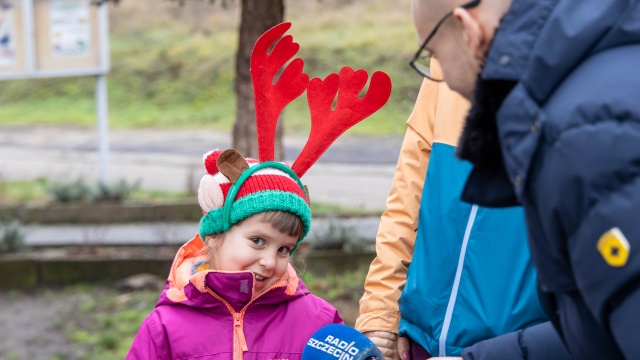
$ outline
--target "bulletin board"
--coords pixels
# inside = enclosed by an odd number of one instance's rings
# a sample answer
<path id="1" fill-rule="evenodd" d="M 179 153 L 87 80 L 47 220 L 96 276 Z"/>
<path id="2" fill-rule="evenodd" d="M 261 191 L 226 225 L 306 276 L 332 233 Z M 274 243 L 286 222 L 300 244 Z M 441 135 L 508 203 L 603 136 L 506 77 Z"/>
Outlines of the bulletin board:
<path id="1" fill-rule="evenodd" d="M 17 6 L 10 1 L 4 1 L 0 0 L 0 74 L 25 72 L 24 26 L 23 21 L 22 6 Z"/>
<path id="2" fill-rule="evenodd" d="M 109 70 L 108 19 L 106 2 L 98 3 L 91 0 L 0 0 L 0 79 L 36 78 L 91 75 L 105 75 Z"/>

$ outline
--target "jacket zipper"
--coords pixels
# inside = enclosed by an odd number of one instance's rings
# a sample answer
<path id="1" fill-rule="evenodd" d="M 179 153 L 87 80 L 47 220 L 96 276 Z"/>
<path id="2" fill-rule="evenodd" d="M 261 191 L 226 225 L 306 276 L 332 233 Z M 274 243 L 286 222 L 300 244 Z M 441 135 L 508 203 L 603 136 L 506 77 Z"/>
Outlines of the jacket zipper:
<path id="1" fill-rule="evenodd" d="M 276 288 L 285 286 L 287 283 L 280 285 L 276 284 L 271 287 L 259 295 L 252 299 L 242 308 L 240 312 L 235 312 L 232 306 L 223 298 L 217 294 L 208 286 L 205 287 L 206 291 L 212 296 L 224 304 L 230 312 L 234 320 L 234 335 L 233 360 L 242 360 L 244 352 L 249 351 L 244 333 L 243 324 L 244 315 L 247 309 L 253 302 L 264 294 Z"/>
<path id="2" fill-rule="evenodd" d="M 446 341 L 450 326 L 459 288 L 468 242 L 473 225 L 474 224 L 478 208 L 478 205 L 473 205 L 469 217 L 462 244 L 459 256 L 458 264 L 450 297 L 446 310 L 439 341 L 439 356 L 443 357 L 446 356 Z"/>

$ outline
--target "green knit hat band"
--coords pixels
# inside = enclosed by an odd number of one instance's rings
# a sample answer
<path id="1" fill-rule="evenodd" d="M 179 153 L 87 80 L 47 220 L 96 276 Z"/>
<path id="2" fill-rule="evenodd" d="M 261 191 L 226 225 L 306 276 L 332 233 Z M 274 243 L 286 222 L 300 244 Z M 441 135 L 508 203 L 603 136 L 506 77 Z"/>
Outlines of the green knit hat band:
<path id="1" fill-rule="evenodd" d="M 309 232 L 311 223 L 311 211 L 309 205 L 304 198 L 293 192 L 281 190 L 264 190 L 245 195 L 236 200 L 236 197 L 245 181 L 259 170 L 267 168 L 279 170 L 290 176 L 306 194 L 304 186 L 295 173 L 287 166 L 281 163 L 273 162 L 265 162 L 254 165 L 243 171 L 237 181 L 233 184 L 224 200 L 224 206 L 212 209 L 206 213 L 200 222 L 200 237 L 204 240 L 206 235 L 228 232 L 230 227 L 251 216 L 260 213 L 270 211 L 282 211 L 289 212 L 299 217 L 303 224 L 303 232 L 291 254 L 299 244 Z"/>
<path id="2" fill-rule="evenodd" d="M 310 230 L 311 222 L 311 211 L 309 205 L 299 196 L 295 194 L 281 191 L 264 191 L 245 196 L 234 202 L 232 206 L 231 217 L 229 222 L 225 221 L 224 208 L 215 209 L 208 212 L 200 221 L 200 237 L 204 240 L 206 235 L 221 233 L 228 231 L 230 227 L 243 220 L 253 215 L 264 212 L 271 211 L 282 211 L 289 212 L 299 217 L 302 222 L 304 230 L 302 235 L 298 240 L 296 247 L 306 236 Z M 296 249 L 294 248 L 291 253 Z"/>

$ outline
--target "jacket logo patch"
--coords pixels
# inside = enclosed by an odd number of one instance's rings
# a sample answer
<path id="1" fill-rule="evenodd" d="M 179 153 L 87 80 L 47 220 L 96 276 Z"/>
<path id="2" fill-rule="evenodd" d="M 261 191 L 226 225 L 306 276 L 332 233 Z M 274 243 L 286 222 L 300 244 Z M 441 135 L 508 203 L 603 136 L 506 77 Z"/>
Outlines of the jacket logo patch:
<path id="1" fill-rule="evenodd" d="M 614 267 L 621 267 L 626 265 L 630 249 L 629 243 L 624 235 L 619 228 L 614 227 L 601 236 L 597 243 L 597 248 L 603 258 L 608 265 Z"/>
<path id="2" fill-rule="evenodd" d="M 210 266 L 209 262 L 205 260 L 201 260 L 194 263 L 192 267 L 192 275 L 193 275 L 201 271 L 210 270 Z"/>
<path id="3" fill-rule="evenodd" d="M 248 293 L 249 291 L 249 284 L 248 280 L 241 280 L 240 283 L 240 292 L 243 293 Z"/>

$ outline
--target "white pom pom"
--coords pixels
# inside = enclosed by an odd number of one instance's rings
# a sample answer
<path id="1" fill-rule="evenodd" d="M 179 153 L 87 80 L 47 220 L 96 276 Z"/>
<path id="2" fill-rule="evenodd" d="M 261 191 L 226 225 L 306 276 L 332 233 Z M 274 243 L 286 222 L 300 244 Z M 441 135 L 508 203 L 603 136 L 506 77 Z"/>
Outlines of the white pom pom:
<path id="1" fill-rule="evenodd" d="M 203 176 L 200 182 L 198 193 L 198 197 L 199 203 L 202 209 L 205 213 L 213 209 L 216 209 L 222 207 L 224 203 L 224 197 L 221 189 L 219 185 L 215 180 L 213 176 L 207 174 Z"/>

